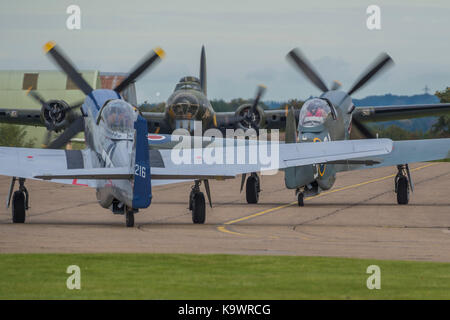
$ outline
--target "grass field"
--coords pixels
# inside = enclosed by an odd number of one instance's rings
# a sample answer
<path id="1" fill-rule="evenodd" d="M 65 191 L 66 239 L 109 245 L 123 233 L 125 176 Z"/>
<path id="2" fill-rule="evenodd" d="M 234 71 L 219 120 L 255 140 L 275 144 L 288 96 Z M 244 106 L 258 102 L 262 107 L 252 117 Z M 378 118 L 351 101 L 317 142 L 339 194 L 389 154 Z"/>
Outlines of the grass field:
<path id="1" fill-rule="evenodd" d="M 0 254 L 0 299 L 450 299 L 450 263 L 445 263 L 370 260 L 337 258 L 277 256 L 200 255 L 159 254 Z M 66 272 L 68 265 L 78 265 L 81 269 L 81 290 L 67 290 L 66 281 L 69 276 Z M 367 279 L 370 275 L 366 273 L 367 266 L 377 264 L 381 269 L 381 290 L 369 290 L 366 286 Z"/>

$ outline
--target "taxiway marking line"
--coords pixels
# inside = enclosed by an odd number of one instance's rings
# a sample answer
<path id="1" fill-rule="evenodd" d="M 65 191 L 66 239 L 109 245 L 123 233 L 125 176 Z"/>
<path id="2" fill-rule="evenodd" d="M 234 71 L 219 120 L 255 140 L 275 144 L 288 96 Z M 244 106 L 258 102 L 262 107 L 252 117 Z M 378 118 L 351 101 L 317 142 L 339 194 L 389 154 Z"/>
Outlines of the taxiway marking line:
<path id="1" fill-rule="evenodd" d="M 249 236 L 250 235 L 245 235 L 245 234 L 232 231 L 228 230 L 225 226 L 218 226 L 217 229 L 219 231 L 230 234 L 242 236 L 241 235 Z"/>
<path id="2" fill-rule="evenodd" d="M 294 201 L 283 205 L 272 208 L 246 216 L 236 219 L 228 221 L 223 223 L 223 225 L 217 227 L 217 230 L 226 233 L 244 236 L 248 236 L 247 234 L 231 231 L 226 228 L 227 225 L 231 225 L 240 222 L 244 221 L 264 215 L 276 211 L 295 205 L 298 201 Z M 373 183 L 385 180 L 396 176 L 396 174 L 386 176 L 382 177 L 351 185 L 343 187 L 333 190 L 324 192 L 319 194 L 315 196 L 305 198 L 305 201 L 328 195 L 334 193 L 346 190 Z M 437 163 L 429 163 L 431 164 L 424 165 L 411 170 L 411 172 L 416 171 L 435 165 Z"/>

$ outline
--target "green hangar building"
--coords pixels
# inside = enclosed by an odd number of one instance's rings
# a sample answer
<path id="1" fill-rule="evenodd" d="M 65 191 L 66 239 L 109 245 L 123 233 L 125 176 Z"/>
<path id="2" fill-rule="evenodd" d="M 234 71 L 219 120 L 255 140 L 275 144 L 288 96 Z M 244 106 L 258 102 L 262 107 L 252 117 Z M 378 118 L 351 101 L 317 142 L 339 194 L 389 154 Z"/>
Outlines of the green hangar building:
<path id="1" fill-rule="evenodd" d="M 26 131 L 26 140 L 35 139 L 34 147 L 40 147 L 45 139 L 47 134 L 47 130 L 42 119 L 40 111 L 42 107 L 39 103 L 28 95 L 28 90 L 35 90 L 45 101 L 54 100 L 61 100 L 70 105 L 80 104 L 85 99 L 84 95 L 68 77 L 63 73 L 58 71 L 40 70 L 4 70 L 0 72 L 0 123 L 14 123 L 14 119 L 21 115 L 21 111 L 30 110 L 34 111 L 26 116 L 35 123 L 37 118 L 40 118 L 41 126 L 32 125 L 24 126 Z M 114 72 L 102 73 L 97 70 L 89 70 L 80 72 L 85 80 L 95 89 L 105 88 L 112 89 L 124 79 L 127 75 L 126 73 L 116 73 Z M 137 105 L 135 87 L 133 83 L 126 91 L 122 92 L 123 97 L 133 105 Z M 83 138 L 82 133 L 76 138 Z"/>

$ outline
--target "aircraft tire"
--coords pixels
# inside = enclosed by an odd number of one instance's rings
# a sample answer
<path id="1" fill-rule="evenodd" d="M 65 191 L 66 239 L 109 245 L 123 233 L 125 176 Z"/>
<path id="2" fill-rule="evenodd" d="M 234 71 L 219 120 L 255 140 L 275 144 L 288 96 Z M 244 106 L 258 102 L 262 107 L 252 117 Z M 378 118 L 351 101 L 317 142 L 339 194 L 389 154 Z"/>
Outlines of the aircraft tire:
<path id="1" fill-rule="evenodd" d="M 192 211 L 193 209 L 194 198 L 195 192 L 191 191 L 189 197 L 189 210 Z"/>
<path id="2" fill-rule="evenodd" d="M 204 194 L 202 192 L 198 192 L 193 196 L 192 207 L 192 220 L 194 224 L 204 224 L 206 216 L 206 214 L 205 210 L 206 210 Z"/>
<path id="3" fill-rule="evenodd" d="M 15 191 L 13 195 L 12 204 L 12 219 L 13 223 L 24 223 L 25 221 L 26 212 L 25 205 L 26 207 L 25 200 L 25 196 L 24 192 L 20 191 Z"/>
<path id="4" fill-rule="evenodd" d="M 246 187 L 246 199 L 247 203 L 252 204 L 258 203 L 259 197 L 258 185 L 258 181 L 256 177 L 251 176 L 247 178 Z"/>
<path id="5" fill-rule="evenodd" d="M 397 182 L 397 201 L 399 205 L 405 205 L 409 203 L 409 199 L 410 193 L 408 179 L 405 177 L 400 177 Z"/>
<path id="6" fill-rule="evenodd" d="M 298 205 L 299 207 L 303 207 L 304 205 L 304 194 L 300 192 L 299 192 L 297 196 L 298 201 Z"/>
<path id="7" fill-rule="evenodd" d="M 134 212 L 130 211 L 129 211 L 125 212 L 126 227 L 134 227 Z"/>

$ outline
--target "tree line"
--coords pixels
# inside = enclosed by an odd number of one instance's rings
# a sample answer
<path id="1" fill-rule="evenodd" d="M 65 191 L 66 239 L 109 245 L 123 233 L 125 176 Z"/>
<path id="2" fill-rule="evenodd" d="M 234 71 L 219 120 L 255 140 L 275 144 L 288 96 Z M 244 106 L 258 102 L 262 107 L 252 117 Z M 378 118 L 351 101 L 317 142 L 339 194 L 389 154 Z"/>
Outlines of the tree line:
<path id="1" fill-rule="evenodd" d="M 389 138 L 393 140 L 407 140 L 418 139 L 441 138 L 450 138 L 450 115 L 439 116 L 429 130 L 424 132 L 419 130 L 413 131 L 409 131 L 402 128 L 397 125 L 393 125 L 385 127 L 374 124 L 370 125 L 371 129 L 381 138 Z M 0 146 L 23 147 L 32 147 L 36 142 L 36 138 L 27 139 L 27 135 L 26 126 L 21 126 L 9 124 L 0 124 Z M 213 109 L 218 112 L 234 112 L 240 105 L 253 102 L 251 100 L 237 98 L 230 101 L 226 101 L 222 99 L 211 101 Z M 141 111 L 164 112 L 165 108 L 165 102 L 156 104 L 143 103 L 139 107 Z M 295 99 L 291 99 L 285 103 L 280 105 L 279 109 L 292 108 L 299 109 L 303 106 L 303 101 Z M 450 103 L 450 86 L 444 90 L 438 91 L 434 94 L 439 98 L 441 103 Z M 265 109 L 268 109 L 268 106 L 262 102 L 260 106 Z"/>

